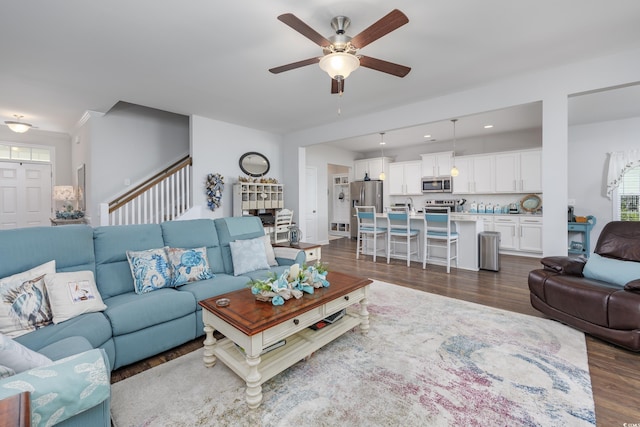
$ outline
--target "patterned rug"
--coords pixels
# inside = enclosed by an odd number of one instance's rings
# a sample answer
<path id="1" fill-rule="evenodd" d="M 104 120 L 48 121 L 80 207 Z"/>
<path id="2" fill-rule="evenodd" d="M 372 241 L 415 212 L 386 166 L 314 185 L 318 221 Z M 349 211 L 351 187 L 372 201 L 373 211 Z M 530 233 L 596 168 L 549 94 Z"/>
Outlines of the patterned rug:
<path id="1" fill-rule="evenodd" d="M 112 388 L 112 416 L 117 427 L 138 426 L 504 426 L 583 426 L 596 425 L 584 334 L 556 322 L 495 309 L 380 282 L 373 282 L 369 306 L 371 328 L 367 336 L 354 332 L 348 333 L 264 384 L 262 405 L 256 410 L 248 410 L 245 400 L 244 383 L 221 362 L 207 370 L 202 363 L 202 349 L 114 384 Z"/>

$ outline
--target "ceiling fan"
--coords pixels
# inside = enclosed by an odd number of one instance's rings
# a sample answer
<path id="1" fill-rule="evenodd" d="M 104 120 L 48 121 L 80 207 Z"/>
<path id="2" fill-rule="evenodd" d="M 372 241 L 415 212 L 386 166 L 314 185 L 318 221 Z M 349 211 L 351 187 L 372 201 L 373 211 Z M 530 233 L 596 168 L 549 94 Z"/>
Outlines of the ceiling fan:
<path id="1" fill-rule="evenodd" d="M 309 65 L 319 63 L 320 68 L 331 76 L 331 93 L 342 93 L 344 89 L 344 81 L 352 71 L 361 66 L 403 78 L 409 73 L 412 68 L 379 59 L 358 54 L 358 50 L 409 22 L 407 16 L 399 10 L 395 9 L 354 37 L 350 37 L 345 33 L 351 22 L 347 16 L 337 16 L 332 19 L 331 24 L 336 34 L 327 39 L 294 15 L 290 13 L 280 15 L 276 18 L 318 45 L 323 49 L 324 56 L 315 57 L 269 69 L 270 72 L 276 74 Z"/>

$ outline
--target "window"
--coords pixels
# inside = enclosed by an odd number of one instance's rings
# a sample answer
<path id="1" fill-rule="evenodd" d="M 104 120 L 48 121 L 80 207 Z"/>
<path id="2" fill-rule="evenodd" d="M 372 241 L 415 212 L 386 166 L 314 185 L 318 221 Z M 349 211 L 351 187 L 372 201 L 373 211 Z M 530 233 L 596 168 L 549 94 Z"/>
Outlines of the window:
<path id="1" fill-rule="evenodd" d="M 640 221 L 640 165 L 627 170 L 624 174 L 617 190 L 617 196 L 614 200 L 615 219 L 623 221 Z"/>
<path id="2" fill-rule="evenodd" d="M 10 145 L 0 144 L 0 160 L 14 160 L 40 162 L 51 162 L 51 148 Z"/>

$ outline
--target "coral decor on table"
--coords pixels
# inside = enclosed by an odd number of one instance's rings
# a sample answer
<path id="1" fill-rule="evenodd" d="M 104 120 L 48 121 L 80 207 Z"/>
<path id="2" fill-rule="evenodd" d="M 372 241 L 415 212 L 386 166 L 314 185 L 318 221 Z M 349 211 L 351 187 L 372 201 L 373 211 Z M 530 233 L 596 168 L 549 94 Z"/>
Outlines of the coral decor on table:
<path id="1" fill-rule="evenodd" d="M 254 280 L 250 283 L 251 289 L 257 300 L 270 302 L 274 305 L 283 305 L 285 301 L 293 297 L 297 299 L 301 298 L 304 293 L 313 294 L 315 288 L 329 287 L 329 283 L 326 278 L 328 272 L 326 268 L 323 264 L 319 263 L 314 266 L 304 266 L 301 268 L 298 263 L 292 265 L 279 276 L 274 273 L 268 278 L 264 280 Z"/>

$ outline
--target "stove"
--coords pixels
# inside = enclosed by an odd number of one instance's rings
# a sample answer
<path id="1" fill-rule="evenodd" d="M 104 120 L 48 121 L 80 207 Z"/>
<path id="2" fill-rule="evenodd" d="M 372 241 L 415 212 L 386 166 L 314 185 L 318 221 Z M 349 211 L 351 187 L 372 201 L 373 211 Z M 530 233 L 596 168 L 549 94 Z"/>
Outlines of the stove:
<path id="1" fill-rule="evenodd" d="M 458 201 L 454 200 L 448 199 L 450 200 L 425 200 L 425 209 L 434 208 L 440 208 L 438 209 L 446 208 L 453 212 L 457 211 Z"/>

